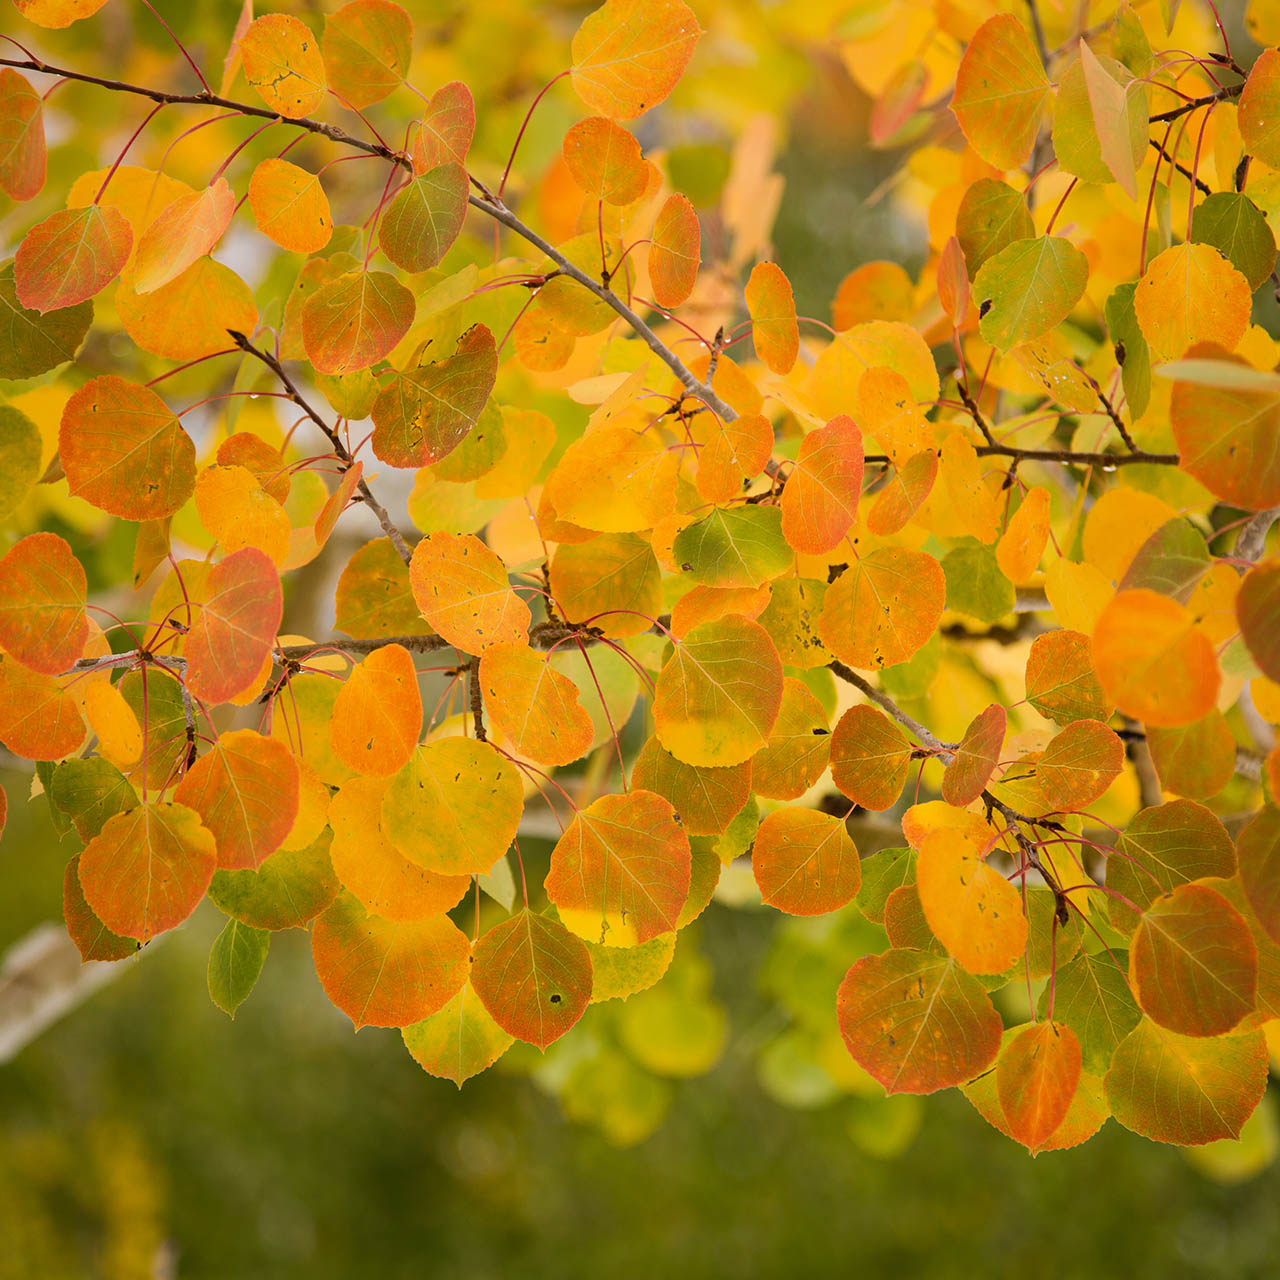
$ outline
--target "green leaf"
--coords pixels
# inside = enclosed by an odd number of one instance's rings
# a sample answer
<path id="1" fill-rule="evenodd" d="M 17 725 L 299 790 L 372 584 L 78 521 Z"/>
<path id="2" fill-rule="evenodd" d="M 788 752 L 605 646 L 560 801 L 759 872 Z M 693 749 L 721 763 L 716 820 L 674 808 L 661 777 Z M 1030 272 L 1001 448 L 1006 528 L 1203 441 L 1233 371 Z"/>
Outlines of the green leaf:
<path id="1" fill-rule="evenodd" d="M 1138 323 L 1134 305 L 1136 281 L 1118 286 L 1105 303 L 1105 318 L 1117 361 L 1121 368 L 1123 385 L 1131 417 L 1136 420 L 1145 413 L 1150 397 L 1151 367 L 1149 347 Z"/>
<path id="2" fill-rule="evenodd" d="M 682 571 L 698 583 L 716 587 L 756 587 L 779 576 L 792 566 L 795 556 L 782 534 L 782 516 L 780 508 L 754 505 L 715 509 L 707 517 L 684 529 L 674 539 L 673 554 Z"/>
<path id="3" fill-rule="evenodd" d="M 1194 210 L 1191 227 L 1191 240 L 1216 247 L 1248 281 L 1254 291 L 1269 277 L 1275 266 L 1277 249 L 1275 238 L 1262 212 L 1247 196 L 1236 192 L 1217 192 L 1210 195 Z"/>
<path id="4" fill-rule="evenodd" d="M 1044 236 L 1014 242 L 989 259 L 976 274 L 973 295 L 979 306 L 981 336 L 1004 353 L 1046 333 L 1065 320 L 1084 293 L 1088 278 L 1088 262 L 1084 254 L 1062 237 Z"/>
<path id="5" fill-rule="evenodd" d="M 966 191 L 956 215 L 956 235 L 963 251 L 971 281 L 986 261 L 1013 243 L 1034 237 L 1034 222 L 1023 193 L 998 180 L 984 178 L 977 181 Z"/>
<path id="6" fill-rule="evenodd" d="M 1043 1019 L 1050 1016 L 1050 997 L 1052 993 L 1052 1017 L 1072 1029 L 1080 1040 L 1085 1070 L 1098 1075 L 1105 1072 L 1118 1045 L 1141 1020 L 1141 1013 L 1129 989 L 1125 967 L 1127 956 L 1122 951 L 1117 958 L 1105 951 L 1094 954 L 1084 954 L 1059 967 L 1052 987 L 1047 986 L 1041 995 L 1038 1016 Z"/>
<path id="7" fill-rule="evenodd" d="M 211 998 L 216 1005 L 234 1019 L 236 1010 L 248 998 L 264 966 L 270 944 L 270 932 L 245 925 L 231 918 L 217 937 L 210 952 L 208 968 L 208 985 Z"/>
<path id="8" fill-rule="evenodd" d="M 0 378 L 26 379 L 48 371 L 74 358 L 93 321 L 93 301 L 88 299 L 75 305 L 43 314 L 23 307 L 17 298 L 13 263 L 11 259 L 0 268 Z"/>
<path id="9" fill-rule="evenodd" d="M 988 546 L 956 547 L 940 561 L 946 580 L 946 606 L 985 623 L 994 623 L 1012 611 L 1016 602 L 1016 592 L 1013 584 L 999 569 L 994 552 Z"/>
<path id="10" fill-rule="evenodd" d="M 1188 603 L 1197 584 L 1213 565 L 1204 536 L 1197 528 L 1182 517 L 1166 522 L 1142 544 L 1119 585 L 1120 589 L 1146 588 Z"/>

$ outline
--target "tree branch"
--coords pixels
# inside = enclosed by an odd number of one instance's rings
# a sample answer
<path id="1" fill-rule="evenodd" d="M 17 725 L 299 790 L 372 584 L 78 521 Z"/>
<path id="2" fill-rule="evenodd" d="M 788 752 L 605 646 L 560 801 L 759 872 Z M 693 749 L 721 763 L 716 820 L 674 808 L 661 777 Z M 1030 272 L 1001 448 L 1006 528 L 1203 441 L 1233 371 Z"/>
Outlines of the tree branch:
<path id="1" fill-rule="evenodd" d="M 838 677 L 861 691 L 865 696 L 911 732 L 918 741 L 947 765 L 954 759 L 954 744 L 944 743 L 929 730 L 904 711 L 886 694 L 876 688 L 850 668 L 837 659 L 827 666 Z"/>
<path id="2" fill-rule="evenodd" d="M 1245 85 L 1241 83 L 1225 87 L 1213 93 L 1192 100 L 1167 111 L 1149 116 L 1148 124 L 1168 122 L 1178 119 L 1182 116 L 1205 106 L 1239 97 Z"/>

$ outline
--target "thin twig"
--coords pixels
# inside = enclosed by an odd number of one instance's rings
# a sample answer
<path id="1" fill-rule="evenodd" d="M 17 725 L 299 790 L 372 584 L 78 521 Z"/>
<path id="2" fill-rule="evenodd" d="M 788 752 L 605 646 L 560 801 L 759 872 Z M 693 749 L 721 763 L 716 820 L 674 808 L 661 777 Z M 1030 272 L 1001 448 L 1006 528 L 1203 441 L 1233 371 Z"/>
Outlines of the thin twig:
<path id="1" fill-rule="evenodd" d="M 836 676 L 860 690 L 863 694 L 906 728 L 932 753 L 948 765 L 954 757 L 954 744 L 944 743 L 929 730 L 900 708 L 888 695 L 877 689 L 845 664 L 837 660 L 827 665 Z"/>

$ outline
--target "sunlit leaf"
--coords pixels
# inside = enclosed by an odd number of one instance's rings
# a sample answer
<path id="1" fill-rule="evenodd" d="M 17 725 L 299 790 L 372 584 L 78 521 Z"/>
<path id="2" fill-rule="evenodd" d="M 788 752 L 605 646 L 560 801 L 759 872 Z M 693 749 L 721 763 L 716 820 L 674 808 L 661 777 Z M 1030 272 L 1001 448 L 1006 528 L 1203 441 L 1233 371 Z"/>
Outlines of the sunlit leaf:
<path id="1" fill-rule="evenodd" d="M 352 0 L 335 12 L 326 16 L 321 46 L 323 64 L 331 89 L 353 108 L 367 107 L 383 100 L 405 80 L 412 55 L 413 23 L 406 9 L 390 0 Z"/>
<path id="2" fill-rule="evenodd" d="M 809 809 L 782 808 L 766 816 L 757 833 L 752 854 L 752 869 L 764 903 L 792 915 L 824 915 L 845 905 L 857 894 L 861 884 L 861 869 L 858 851 L 841 819 Z"/>
<path id="3" fill-rule="evenodd" d="M 789 474 L 781 499 L 782 529 L 789 545 L 801 554 L 820 554 L 837 548 L 855 522 L 863 472 L 863 449 L 861 432 L 851 418 L 842 414 L 826 425 L 807 434 L 801 442 L 795 466 Z"/>
<path id="4" fill-rule="evenodd" d="M 639 144 L 633 135 L 607 119 L 597 116 L 579 122 L 565 134 L 562 150 L 565 163 L 576 184 L 594 199 L 616 205 L 627 205 L 642 195 L 647 183 L 647 170 Z"/>
<path id="5" fill-rule="evenodd" d="M 1166 250 L 1150 261 L 1134 295 L 1135 316 L 1156 359 L 1175 360 L 1200 342 L 1214 342 L 1230 352 L 1240 342 L 1249 324 L 1252 291 L 1245 277 L 1231 265 L 1218 249 L 1208 244 L 1183 243 Z"/>
<path id="6" fill-rule="evenodd" d="M 71 667 L 83 654 L 90 633 L 85 608 L 87 581 L 85 571 L 65 540 L 52 532 L 37 532 L 18 540 L 0 560 L 0 645 L 13 658 L 35 671 L 54 676 Z"/>
<path id="7" fill-rule="evenodd" d="M 329 203 L 318 176 L 278 157 L 265 160 L 256 167 L 249 183 L 248 194 L 250 206 L 259 229 L 280 247 L 293 252 L 314 253 L 325 247 L 332 236 L 333 226 Z"/>
<path id="8" fill-rule="evenodd" d="M 406 1048 L 428 1074 L 451 1081 L 460 1087 L 467 1080 L 485 1070 L 501 1057 L 514 1041 L 514 1037 L 498 1026 L 468 981 L 444 1007 L 424 1020 L 401 1029 Z"/>
<path id="9" fill-rule="evenodd" d="M 679 306 L 688 299 L 695 283 L 700 262 L 700 225 L 692 204 L 683 194 L 675 193 L 665 202 L 655 221 L 648 253 L 648 268 L 655 301 L 664 308 L 671 309 Z"/>
<path id="10" fill-rule="evenodd" d="M 14 261 L 14 282 L 19 303 L 24 307 L 44 312 L 72 306 L 94 296 L 120 274 L 132 248 L 133 232 L 127 220 L 113 207 L 97 205 L 63 210 L 52 215 L 30 230 L 19 246 Z"/>
<path id="11" fill-rule="evenodd" d="M 510 587 L 505 566 L 496 554 L 473 535 L 456 536 L 445 532 L 426 535 L 415 547 L 410 568 L 410 581 L 415 601 L 431 626 L 450 643 L 467 652 L 480 653 L 490 645 L 524 640 L 532 619 L 528 608 Z"/>
<path id="12" fill-rule="evenodd" d="M 947 802 L 962 808 L 976 800 L 985 788 L 999 760 L 1007 725 L 1007 713 L 1001 704 L 992 704 L 971 721 L 956 751 L 952 763 L 947 766 L 943 776 L 942 795 Z"/>
<path id="13" fill-rule="evenodd" d="M 901 530 L 927 499 L 935 484 L 938 472 L 938 454 L 929 449 L 924 449 L 908 458 L 894 469 L 877 495 L 867 515 L 867 529 L 876 536 L 888 536 Z"/>
<path id="14" fill-rule="evenodd" d="M 401 644 L 389 644 L 375 650 L 356 665 L 335 700 L 329 735 L 335 755 L 346 765 L 362 775 L 387 776 L 394 773 L 408 762 L 418 741 L 422 726 L 422 707 L 413 657 Z"/>
<path id="15" fill-rule="evenodd" d="M 761 262 L 754 267 L 745 289 L 745 300 L 752 323 L 752 334 L 758 356 L 773 372 L 784 375 L 790 372 L 798 356 L 799 338 L 795 304 L 790 283 L 780 268 L 774 262 Z"/>
<path id="16" fill-rule="evenodd" d="M 143 294 L 153 291 L 177 277 L 197 260 L 211 251 L 221 238 L 230 223 L 236 204 L 235 195 L 225 178 L 219 178 L 204 190 L 180 196 L 164 209 L 139 237 L 132 276 L 133 288 Z"/>
<path id="17" fill-rule="evenodd" d="M 326 90 L 326 74 L 320 46 L 310 28 L 296 17 L 276 13 L 255 19 L 241 38 L 239 44 L 246 80 L 257 91 L 268 108 L 289 119 L 298 119 L 311 114 L 322 104 Z"/>
<path id="18" fill-rule="evenodd" d="M 1004 353 L 1044 334 L 1067 318 L 1084 292 L 1088 277 L 1088 262 L 1084 254 L 1063 237 L 1047 236 L 1015 241 L 986 260 L 975 276 L 972 292 L 981 312 L 980 329 L 982 337 Z"/>
<path id="19" fill-rule="evenodd" d="M 819 781 L 827 767 L 831 743 L 828 717 L 825 709 L 803 681 L 788 677 L 784 681 L 781 707 L 767 745 L 752 759 L 752 787 L 759 795 L 775 799 L 794 800 L 800 797 Z"/>
<path id="20" fill-rule="evenodd" d="M 133 290 L 128 272 L 115 290 L 116 311 L 126 332 L 140 348 L 165 359 L 188 362 L 226 350 L 232 345 L 228 330 L 251 334 L 257 326 L 258 310 L 249 286 L 231 268 L 208 257 L 201 257 L 165 285 L 143 295 Z M 182 323 L 174 324 L 174 315 L 182 315 Z"/>
<path id="21" fill-rule="evenodd" d="M 572 680 L 549 665 L 549 655 L 534 651 L 525 641 L 488 646 L 480 660 L 479 678 L 492 729 L 518 754 L 550 766 L 567 765 L 590 749 L 594 735 L 591 719 L 581 704 L 581 692 Z"/>
<path id="22" fill-rule="evenodd" d="M 831 738 L 830 755 L 832 778 L 838 788 L 855 803 L 872 810 L 884 810 L 895 804 L 906 781 L 911 759 L 911 745 L 896 725 L 883 713 L 868 705 L 859 705 L 847 710 L 837 723 Z"/>
<path id="23" fill-rule="evenodd" d="M 1107 720 L 1111 710 L 1092 666 L 1092 651 L 1089 637 L 1071 630 L 1055 630 L 1035 638 L 1027 659 L 1026 672 L 1026 689 L 1028 700 L 1037 711 L 1063 725 L 1082 719 Z"/>
<path id="24" fill-rule="evenodd" d="M 625 532 L 649 529 L 674 509 L 678 455 L 667 450 L 655 435 L 620 426 L 602 426 L 571 443 L 547 481 L 546 491 L 559 517 L 577 525 L 606 532 Z"/>
<path id="25" fill-rule="evenodd" d="M 1081 719 L 1068 724 L 1051 739 L 1035 768 L 1046 799 L 1054 808 L 1064 811 L 1084 809 L 1102 796 L 1119 774 L 1124 761 L 1124 748 L 1118 736 L 1104 724 L 1094 719 Z"/>
<path id="26" fill-rule="evenodd" d="M 995 1072 L 998 1096 L 1012 1136 L 1030 1149 L 1039 1148 L 1055 1132 L 1065 1119 L 1080 1079 L 1082 1055 L 1079 1040 L 1069 1027 L 1055 1021 L 1037 1023 L 1024 1027 L 1002 1048 Z"/>
<path id="27" fill-rule="evenodd" d="M 207 467 L 197 478 L 194 497 L 201 522 L 218 543 L 221 550 L 229 554 L 250 546 L 261 551 L 277 566 L 283 566 L 289 554 L 291 529 L 288 515 L 278 500 L 266 492 L 255 475 L 242 465 Z"/>

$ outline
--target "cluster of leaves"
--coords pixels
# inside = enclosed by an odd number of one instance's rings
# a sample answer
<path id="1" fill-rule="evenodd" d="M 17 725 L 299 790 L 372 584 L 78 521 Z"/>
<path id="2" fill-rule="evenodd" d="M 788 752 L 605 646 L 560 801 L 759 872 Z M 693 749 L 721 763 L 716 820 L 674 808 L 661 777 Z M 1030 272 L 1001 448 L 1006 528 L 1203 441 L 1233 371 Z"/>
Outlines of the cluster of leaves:
<path id="1" fill-rule="evenodd" d="M 581 111 L 537 182 L 471 149 L 486 108 L 460 80 L 416 91 L 413 17 L 393 0 L 350 0 L 314 30 L 298 16 L 242 11 L 215 94 L 188 54 L 169 73 L 200 77 L 199 93 L 114 80 L 16 48 L 0 61 L 0 189 L 39 212 L 46 185 L 45 101 L 61 83 L 149 110 L 111 165 L 79 174 L 23 232 L 1 275 L 0 513 L 14 533 L 0 566 L 0 743 L 31 761 L 57 821 L 84 841 L 65 874 L 66 924 L 86 960 L 117 961 L 187 918 L 206 895 L 229 919 L 209 962 L 213 999 L 231 1012 L 252 990 L 275 930 L 309 927 L 319 981 L 355 1025 L 396 1026 L 425 1070 L 461 1083 L 521 1041 L 545 1050 L 602 1001 L 627 1000 L 610 1059 L 636 1107 L 619 1109 L 565 1065 L 569 1107 L 633 1138 L 662 1107 L 652 1079 L 707 1068 L 725 1033 L 697 956 L 672 963 L 677 935 L 718 895 L 820 923 L 846 961 L 817 1004 L 782 978 L 813 933 L 782 934 L 771 979 L 798 1032 L 768 1060 L 781 1096 L 815 1073 L 855 1093 L 922 1094 L 957 1085 L 989 1121 L 1035 1153 L 1083 1142 L 1107 1120 L 1181 1146 L 1236 1137 L 1264 1094 L 1280 985 L 1280 753 L 1280 562 L 1265 549 L 1280 492 L 1280 348 L 1250 313 L 1275 264 L 1280 198 L 1280 52 L 1240 67 L 1217 28 L 1172 6 L 1093 6 L 1087 32 L 1027 5 L 874 6 L 823 31 L 870 99 L 872 141 L 908 150 L 902 205 L 925 204 L 930 256 L 917 280 L 889 261 L 864 264 L 838 284 L 830 324 L 798 315 L 789 277 L 766 253 L 777 196 L 764 139 L 749 135 L 726 182 L 677 191 L 675 152 L 646 154 L 628 123 L 667 100 L 700 47 L 700 23 L 681 0 L 607 0 L 571 34 L 567 78 Z M 282 635 L 289 574 L 317 559 L 352 506 L 382 526 L 341 569 L 331 639 Z M 194 184 L 124 160 L 163 108 L 208 122 L 254 127 Z M 126 623 L 91 598 L 87 550 L 106 513 L 134 530 L 132 584 L 97 583 L 95 594 L 150 587 L 144 622 Z M 252 229 L 281 253 L 255 289 L 214 252 Z M 543 885 L 528 885 L 519 843 L 548 811 L 559 828 Z M 106 0 L 16 0 L 31 23 L 60 29 L 101 9 Z M 334 220 L 329 166 L 358 157 L 378 179 L 340 188 L 360 226 Z M 409 538 L 372 486 L 399 467 L 413 470 Z M 419 99 L 397 149 L 365 111 Z M 1253 5 L 1254 32 L 1280 35 L 1272 6 Z M 204 397 L 177 413 L 165 378 Z M 278 127 L 293 139 L 251 164 Z"/>

